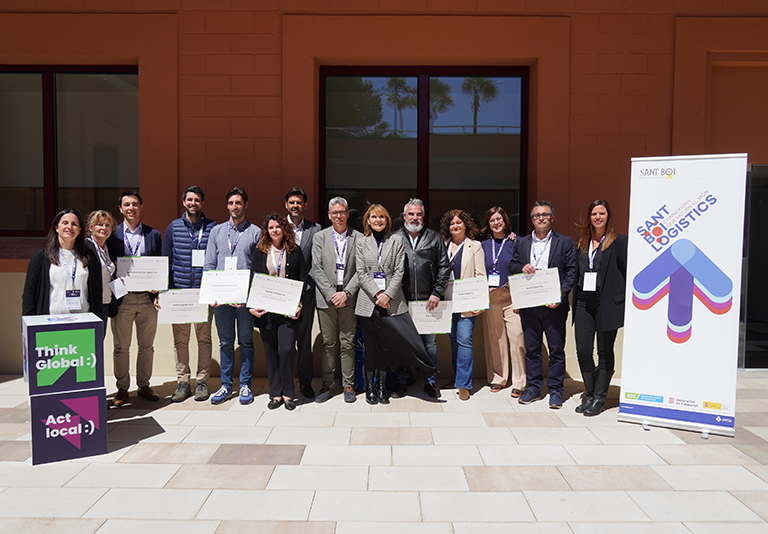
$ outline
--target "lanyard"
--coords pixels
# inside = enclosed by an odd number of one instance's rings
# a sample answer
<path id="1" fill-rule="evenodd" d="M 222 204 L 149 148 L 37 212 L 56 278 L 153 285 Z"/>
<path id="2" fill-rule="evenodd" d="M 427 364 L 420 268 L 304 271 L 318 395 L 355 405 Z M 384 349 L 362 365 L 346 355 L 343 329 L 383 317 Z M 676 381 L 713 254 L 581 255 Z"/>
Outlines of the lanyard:
<path id="1" fill-rule="evenodd" d="M 140 232 L 138 240 L 135 247 L 132 245 L 130 236 L 136 235 L 128 231 L 128 227 L 124 224 L 124 240 L 128 247 L 131 256 L 139 256 L 139 252 L 144 238 L 143 231 L 142 233 L 140 224 L 136 229 Z"/>
<path id="2" fill-rule="evenodd" d="M 94 244 L 103 265 L 106 266 L 111 277 L 114 276 L 114 272 L 115 268 L 114 264 L 109 256 L 105 250 L 101 248 L 95 240 L 91 237 L 87 238 Z"/>
<path id="3" fill-rule="evenodd" d="M 280 272 L 283 256 L 285 249 L 281 247 L 279 257 L 276 262 L 275 255 L 275 249 L 273 245 L 270 250 L 271 257 L 278 277 L 280 276 Z"/>
<path id="4" fill-rule="evenodd" d="M 234 256 L 237 245 L 245 230 L 246 226 L 243 227 L 243 231 L 238 232 L 236 226 L 232 225 L 230 221 L 227 226 L 227 238 L 231 253 L 231 256 Z M 234 228 L 237 235 L 233 246 L 230 236 L 230 232 Z M 201 230 L 202 233 L 202 227 Z"/>
<path id="5" fill-rule="evenodd" d="M 463 247 L 465 240 L 463 240 L 452 254 L 450 251 L 450 244 L 448 247 L 448 252 L 449 260 L 451 263 L 452 267 L 453 267 L 455 260 L 456 257 L 460 251 Z"/>
<path id="6" fill-rule="evenodd" d="M 334 229 L 332 232 L 335 250 L 337 258 L 337 263 L 344 264 L 344 260 L 346 252 L 347 245 L 348 239 L 346 235 L 337 234 Z M 339 239 L 343 240 L 343 247 L 340 253 L 337 242 L 337 235 L 339 236 Z"/>
<path id="7" fill-rule="evenodd" d="M 536 250 L 536 242 L 532 240 L 532 252 L 534 259 L 534 267 L 539 271 L 539 262 L 543 257 L 547 250 L 550 245 L 552 235 L 550 231 L 545 241 L 544 245 L 541 251 L 541 255 L 537 257 Z M 534 233 L 534 240 L 535 238 L 535 231 Z"/>
<path id="8" fill-rule="evenodd" d="M 495 239 L 491 238 L 492 246 L 493 269 L 495 270 L 499 258 L 504 246 L 508 239 L 508 237 L 505 237 L 502 242 L 500 246 L 498 254 L 497 255 L 496 250 L 495 243 L 496 245 Z"/>
<path id="9" fill-rule="evenodd" d="M 592 271 L 594 267 L 594 260 L 598 251 L 600 248 L 605 238 L 605 235 L 603 235 L 598 246 L 594 248 L 594 250 L 590 250 L 590 251 L 588 255 L 589 263 L 589 267 L 590 271 Z M 590 249 L 591 249 L 592 245 L 592 241 L 590 239 Z"/>
<path id="10" fill-rule="evenodd" d="M 71 276 L 72 285 L 72 289 L 75 289 L 75 282 L 77 266 L 77 256 L 73 253 L 74 263 Z M 68 271 L 68 265 L 65 258 L 63 252 L 59 249 L 59 256 L 66 270 Z"/>
<path id="11" fill-rule="evenodd" d="M 383 245 L 384 243 L 384 239 L 382 239 L 378 246 L 377 257 L 377 263 L 379 272 L 383 272 L 380 261 L 381 259 Z"/>
<path id="12" fill-rule="evenodd" d="M 200 231 L 199 231 L 197 239 L 195 238 L 194 233 L 194 232 L 189 230 L 189 228 L 186 228 L 189 234 L 189 235 L 193 242 L 193 248 L 195 248 L 199 249 L 202 241 L 203 230 L 204 224 L 201 224 Z"/>

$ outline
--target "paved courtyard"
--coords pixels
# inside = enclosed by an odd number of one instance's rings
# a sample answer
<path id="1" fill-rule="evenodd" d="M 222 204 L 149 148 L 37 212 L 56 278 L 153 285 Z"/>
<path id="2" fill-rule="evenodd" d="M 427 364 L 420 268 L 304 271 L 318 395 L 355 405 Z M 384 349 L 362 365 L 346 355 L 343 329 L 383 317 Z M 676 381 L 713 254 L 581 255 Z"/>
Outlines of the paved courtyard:
<path id="1" fill-rule="evenodd" d="M 706 441 L 699 434 L 616 422 L 618 387 L 611 387 L 612 408 L 599 417 L 587 418 L 575 413 L 580 383 L 568 381 L 563 410 L 551 411 L 544 400 L 525 407 L 509 397 L 509 390 L 494 394 L 486 387 L 475 391 L 469 402 L 460 401 L 453 391 L 445 389 L 439 402 L 428 401 L 418 385 L 411 386 L 408 397 L 371 408 L 360 394 L 356 403 L 345 404 L 340 395 L 323 404 L 305 403 L 294 412 L 267 410 L 266 380 L 255 382 L 256 402 L 241 407 L 236 398 L 218 407 L 189 399 L 181 404 L 151 403 L 131 395 L 129 406 L 109 411 L 109 455 L 33 467 L 30 460 L 27 398 L 21 377 L 0 375 L 0 533 L 226 533 L 451 534 L 524 532 L 528 534 L 676 533 L 768 533 L 768 371 L 739 371 L 736 438 L 712 436 Z M 173 378 L 153 378 L 155 391 L 168 397 L 176 387 Z"/>

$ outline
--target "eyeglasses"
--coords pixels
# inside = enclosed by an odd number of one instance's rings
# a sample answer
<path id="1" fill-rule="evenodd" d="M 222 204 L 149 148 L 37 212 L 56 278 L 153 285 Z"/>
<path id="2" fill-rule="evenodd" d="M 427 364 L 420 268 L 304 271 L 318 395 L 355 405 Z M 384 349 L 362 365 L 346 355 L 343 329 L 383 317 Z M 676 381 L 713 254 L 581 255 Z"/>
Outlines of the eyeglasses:
<path id="1" fill-rule="evenodd" d="M 533 219 L 547 219 L 551 217 L 551 213 L 537 213 L 539 214 L 534 214 L 530 217 Z"/>
<path id="2" fill-rule="evenodd" d="M 331 211 L 330 214 L 333 217 L 337 217 L 345 215 L 348 212 L 345 210 L 341 211 Z"/>

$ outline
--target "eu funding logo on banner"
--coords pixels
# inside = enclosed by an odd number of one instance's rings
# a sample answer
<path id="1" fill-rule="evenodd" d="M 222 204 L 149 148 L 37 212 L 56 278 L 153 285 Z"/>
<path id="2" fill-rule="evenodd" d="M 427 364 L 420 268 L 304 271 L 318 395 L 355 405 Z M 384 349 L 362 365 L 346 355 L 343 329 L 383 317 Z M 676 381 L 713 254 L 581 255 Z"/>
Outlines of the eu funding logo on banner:
<path id="1" fill-rule="evenodd" d="M 103 372 L 100 368 L 101 356 L 97 356 L 96 333 L 93 328 L 74 329 L 36 332 L 30 347 L 30 373 L 33 377 L 30 385 L 32 394 L 90 388 L 103 385 Z"/>
<path id="2" fill-rule="evenodd" d="M 107 453 L 106 392 L 102 389 L 46 395 L 37 395 L 30 398 L 32 438 L 33 464 L 44 463 Z"/>
<path id="3" fill-rule="evenodd" d="M 731 309 L 733 284 L 730 278 L 692 242 L 687 239 L 680 239 L 674 243 L 636 275 L 633 281 L 633 303 L 637 309 L 648 310 L 668 295 L 667 334 L 670 340 L 676 343 L 683 343 L 689 340 L 692 332 L 693 299 L 694 295 L 713 313 L 720 315 L 727 313 Z"/>

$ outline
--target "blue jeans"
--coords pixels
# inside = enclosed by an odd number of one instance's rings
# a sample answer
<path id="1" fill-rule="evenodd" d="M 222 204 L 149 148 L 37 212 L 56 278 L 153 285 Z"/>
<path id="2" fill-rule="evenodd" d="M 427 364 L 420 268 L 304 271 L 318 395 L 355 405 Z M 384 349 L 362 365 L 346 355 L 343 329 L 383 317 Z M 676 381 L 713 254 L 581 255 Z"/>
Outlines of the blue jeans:
<path id="1" fill-rule="evenodd" d="M 438 351 L 437 347 L 436 334 L 420 335 L 426 352 L 433 364 L 437 367 Z M 395 384 L 406 384 L 408 376 L 407 367 L 402 367 L 394 372 L 394 380 Z M 423 377 L 426 382 L 434 383 L 436 379 L 436 372 L 431 375 Z"/>
<path id="2" fill-rule="evenodd" d="M 461 314 L 453 314 L 451 331 L 450 336 L 452 355 L 452 359 L 455 381 L 455 388 L 468 389 L 472 389 L 473 359 L 473 333 L 476 316 L 468 317 L 462 317 Z"/>
<path id="3" fill-rule="evenodd" d="M 234 350 L 235 332 L 235 320 L 237 324 L 237 337 L 240 348 L 240 355 L 241 365 L 239 382 L 241 386 L 246 385 L 250 387 L 253 369 L 254 355 L 253 332 L 254 326 L 253 317 L 245 306 L 238 308 L 228 305 L 213 307 L 217 330 L 220 341 L 220 361 L 222 386 L 232 389 L 233 383 Z"/>

